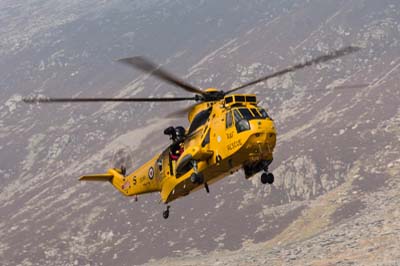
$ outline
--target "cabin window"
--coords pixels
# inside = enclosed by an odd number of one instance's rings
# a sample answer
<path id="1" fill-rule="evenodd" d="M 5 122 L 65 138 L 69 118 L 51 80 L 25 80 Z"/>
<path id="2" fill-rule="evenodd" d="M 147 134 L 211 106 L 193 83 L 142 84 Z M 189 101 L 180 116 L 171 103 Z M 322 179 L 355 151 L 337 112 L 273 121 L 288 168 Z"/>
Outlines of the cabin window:
<path id="1" fill-rule="evenodd" d="M 232 125 L 233 124 L 232 113 L 233 112 L 229 111 L 226 113 L 226 128 L 230 128 Z"/>
<path id="2" fill-rule="evenodd" d="M 236 95 L 235 97 L 235 101 L 238 102 L 245 102 L 245 96 L 240 95 Z"/>
<path id="3" fill-rule="evenodd" d="M 256 103 L 256 96 L 246 96 L 246 102 L 255 103 Z"/>
<path id="4" fill-rule="evenodd" d="M 233 102 L 233 98 L 231 95 L 230 97 L 226 97 L 225 99 L 225 103 L 228 104 L 232 102 Z"/>
<path id="5" fill-rule="evenodd" d="M 201 145 L 203 147 L 205 147 L 208 143 L 209 145 L 210 139 L 210 128 L 207 132 L 207 133 Z"/>
<path id="6" fill-rule="evenodd" d="M 163 172 L 162 171 L 163 158 L 160 156 L 157 161 L 157 164 L 159 172 Z"/>
<path id="7" fill-rule="evenodd" d="M 205 124 L 207 121 L 211 113 L 211 109 L 213 108 L 209 108 L 206 110 L 204 110 L 198 113 L 194 118 L 189 128 L 188 134 L 190 135 L 192 133 L 201 126 Z"/>

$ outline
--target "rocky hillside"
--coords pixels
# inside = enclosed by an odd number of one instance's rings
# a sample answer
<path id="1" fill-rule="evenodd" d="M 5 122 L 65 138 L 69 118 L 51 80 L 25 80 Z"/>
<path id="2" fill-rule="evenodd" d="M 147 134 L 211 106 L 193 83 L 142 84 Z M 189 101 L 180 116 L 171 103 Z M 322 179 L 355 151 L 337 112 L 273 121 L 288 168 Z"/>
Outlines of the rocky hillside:
<path id="1" fill-rule="evenodd" d="M 396 265 L 400 260 L 399 186 L 400 156 L 400 4 L 395 0 L 292 1 L 265 0 L 234 4 L 230 1 L 136 0 L 92 1 L 5 0 L 0 3 L 0 204 L 0 261 L 2 265 L 184 265 L 352 265 Z M 257 177 L 246 181 L 241 171 L 212 186 L 210 194 L 199 191 L 173 203 L 169 220 L 162 219 L 161 213 L 164 208 L 156 194 L 139 197 L 139 202 L 122 196 L 109 185 L 78 183 L 80 174 L 104 171 L 110 164 L 114 153 L 122 147 L 130 149 L 133 160 L 130 170 L 146 161 L 168 144 L 168 138 L 161 132 L 169 125 L 188 125 L 184 119 L 169 118 L 167 114 L 187 104 L 94 104 L 28 105 L 20 101 L 23 96 L 36 95 L 59 96 L 135 97 L 188 96 L 184 92 L 115 63 L 115 59 L 135 55 L 148 56 L 196 86 L 226 89 L 321 54 L 350 44 L 363 47 L 358 53 L 274 79 L 245 90 L 257 95 L 275 121 L 279 132 L 275 159 L 271 167 L 276 179 L 273 186 L 263 186 Z"/>

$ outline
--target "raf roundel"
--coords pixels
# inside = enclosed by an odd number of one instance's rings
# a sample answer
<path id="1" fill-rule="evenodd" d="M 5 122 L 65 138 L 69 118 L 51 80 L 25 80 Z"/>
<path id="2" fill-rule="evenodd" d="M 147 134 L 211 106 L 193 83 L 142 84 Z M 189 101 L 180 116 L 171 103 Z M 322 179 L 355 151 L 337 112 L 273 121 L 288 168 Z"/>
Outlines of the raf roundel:
<path id="1" fill-rule="evenodd" d="M 149 179 L 153 179 L 154 175 L 154 168 L 152 167 L 150 167 L 148 173 L 148 175 Z"/>

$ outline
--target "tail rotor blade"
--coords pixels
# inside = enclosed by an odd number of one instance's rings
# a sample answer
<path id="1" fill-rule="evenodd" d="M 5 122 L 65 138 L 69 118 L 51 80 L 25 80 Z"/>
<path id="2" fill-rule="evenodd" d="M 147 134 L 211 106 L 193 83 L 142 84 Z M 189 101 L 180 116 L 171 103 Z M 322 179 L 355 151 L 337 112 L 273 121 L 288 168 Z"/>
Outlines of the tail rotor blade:
<path id="1" fill-rule="evenodd" d="M 115 151 L 111 160 L 111 168 L 112 168 L 123 169 L 121 168 L 129 169 L 132 167 L 133 163 L 133 158 L 132 153 L 129 147 L 125 146 L 119 148 Z"/>

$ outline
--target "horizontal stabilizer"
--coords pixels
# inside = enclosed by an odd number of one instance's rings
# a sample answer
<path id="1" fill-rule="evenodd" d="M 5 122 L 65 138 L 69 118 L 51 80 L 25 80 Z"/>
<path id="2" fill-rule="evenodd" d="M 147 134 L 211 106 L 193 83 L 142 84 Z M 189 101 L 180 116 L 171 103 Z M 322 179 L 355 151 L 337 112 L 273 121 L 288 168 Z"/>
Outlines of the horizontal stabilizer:
<path id="1" fill-rule="evenodd" d="M 88 175 L 82 176 L 78 179 L 81 181 L 103 181 L 101 182 L 110 181 L 113 177 L 113 175 L 111 174 L 95 174 L 93 175 Z"/>

